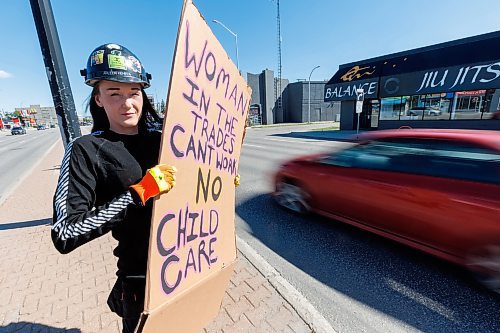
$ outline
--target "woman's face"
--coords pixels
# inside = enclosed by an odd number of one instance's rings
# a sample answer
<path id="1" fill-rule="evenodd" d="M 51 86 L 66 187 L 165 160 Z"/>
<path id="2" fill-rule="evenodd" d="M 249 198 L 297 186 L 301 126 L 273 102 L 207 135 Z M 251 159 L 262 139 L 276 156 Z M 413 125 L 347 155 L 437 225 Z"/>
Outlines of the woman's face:
<path id="1" fill-rule="evenodd" d="M 141 84 L 137 83 L 123 83 L 103 80 L 99 82 L 98 93 L 94 98 L 98 106 L 103 107 L 105 111 L 110 124 L 110 129 L 115 132 L 121 134 L 138 134 L 138 123 L 142 113 L 143 103 L 143 98 L 141 88 Z"/>

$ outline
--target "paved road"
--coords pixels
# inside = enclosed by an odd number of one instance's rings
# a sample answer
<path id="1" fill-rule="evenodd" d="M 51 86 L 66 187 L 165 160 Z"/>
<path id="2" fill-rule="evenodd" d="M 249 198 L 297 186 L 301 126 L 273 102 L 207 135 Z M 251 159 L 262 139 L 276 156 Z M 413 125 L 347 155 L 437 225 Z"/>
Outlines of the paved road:
<path id="1" fill-rule="evenodd" d="M 2 132 L 0 135 L 0 204 L 11 191 L 23 178 L 31 169 L 34 163 L 38 163 L 41 159 L 41 156 L 60 138 L 59 130 L 56 128 L 40 131 L 29 129 L 26 135 L 17 135 L 13 136 L 8 132 Z"/>
<path id="2" fill-rule="evenodd" d="M 318 217 L 305 218 L 286 212 L 275 205 L 269 196 L 271 175 L 278 163 L 293 155 L 316 152 L 326 149 L 337 149 L 349 143 L 319 141 L 311 139 L 296 138 L 279 134 L 307 129 L 303 126 L 251 129 L 247 132 L 240 165 L 242 183 L 237 192 L 237 233 L 274 267 L 314 305 L 338 332 L 500 332 L 500 297 L 496 297 L 474 283 L 464 271 L 452 265 L 358 229 Z"/>

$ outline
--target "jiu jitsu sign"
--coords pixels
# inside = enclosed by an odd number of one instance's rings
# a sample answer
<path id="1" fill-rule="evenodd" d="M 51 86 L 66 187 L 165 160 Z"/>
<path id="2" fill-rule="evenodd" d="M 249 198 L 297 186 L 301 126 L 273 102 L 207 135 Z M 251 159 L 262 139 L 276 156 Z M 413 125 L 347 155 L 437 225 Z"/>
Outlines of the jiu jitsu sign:
<path id="1" fill-rule="evenodd" d="M 159 163 L 173 165 L 178 169 L 175 188 L 155 201 L 150 240 L 145 308 L 139 331 L 156 332 L 161 328 L 174 332 L 199 332 L 217 314 L 236 259 L 234 216 L 235 200 L 235 189 L 234 180 L 238 171 L 240 152 L 250 100 L 250 89 L 196 8 L 190 0 L 185 0 L 182 13 L 171 75 Z"/>

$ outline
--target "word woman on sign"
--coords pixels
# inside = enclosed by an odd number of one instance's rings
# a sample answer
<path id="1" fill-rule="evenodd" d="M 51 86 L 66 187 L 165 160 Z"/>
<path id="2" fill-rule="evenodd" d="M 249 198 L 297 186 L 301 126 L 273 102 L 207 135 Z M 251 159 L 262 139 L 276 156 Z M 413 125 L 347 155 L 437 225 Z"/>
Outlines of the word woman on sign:
<path id="1" fill-rule="evenodd" d="M 170 136 L 170 147 L 176 158 L 189 158 L 209 166 L 213 166 L 232 175 L 237 176 L 238 159 L 233 156 L 236 137 L 235 128 L 241 120 L 249 103 L 249 97 L 245 98 L 244 89 L 240 87 L 227 71 L 222 67 L 213 52 L 209 51 L 208 43 L 206 40 L 202 50 L 190 50 L 189 27 L 189 22 L 186 22 L 186 31 L 184 55 L 185 83 L 182 98 L 189 106 L 188 111 L 192 121 L 188 129 L 185 124 L 178 124 L 173 127 Z M 210 93 L 211 88 L 222 94 L 223 98 L 217 101 Z"/>
<path id="2" fill-rule="evenodd" d="M 186 21 L 186 31 L 184 57 L 184 68 L 192 74 L 196 80 L 204 80 L 204 83 L 208 82 L 218 90 L 224 91 L 222 92 L 224 97 L 243 117 L 248 107 L 249 97 L 245 98 L 245 89 L 239 86 L 235 79 L 234 81 L 229 72 L 225 70 L 222 66 L 218 65 L 218 61 L 213 53 L 207 50 L 208 41 L 205 41 L 204 46 L 202 50 L 190 50 L 189 45 L 190 45 L 189 36 L 190 36 L 189 21 Z"/>

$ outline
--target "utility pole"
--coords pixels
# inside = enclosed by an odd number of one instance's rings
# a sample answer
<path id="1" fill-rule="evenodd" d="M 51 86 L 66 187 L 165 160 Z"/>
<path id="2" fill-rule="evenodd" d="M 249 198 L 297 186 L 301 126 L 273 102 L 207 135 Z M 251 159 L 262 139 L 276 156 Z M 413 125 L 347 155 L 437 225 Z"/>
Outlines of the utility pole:
<path id="1" fill-rule="evenodd" d="M 55 108 L 64 145 L 65 146 L 72 140 L 82 135 L 81 134 L 69 80 L 66 69 L 51 5 L 49 0 L 30 0 L 31 6 L 42 54 Z"/>
<path id="2" fill-rule="evenodd" d="M 357 135 L 359 134 L 359 130 L 360 114 L 362 113 L 364 100 L 364 89 L 360 88 L 362 89 L 356 89 L 356 103 L 357 123 Z"/>
<path id="3" fill-rule="evenodd" d="M 315 67 L 311 70 L 308 80 L 308 114 L 308 123 L 310 123 L 311 122 L 310 117 L 310 105 L 311 97 L 310 99 L 311 94 L 311 90 L 310 86 L 311 80 L 311 76 L 314 70 L 320 67 L 319 65 Z"/>

